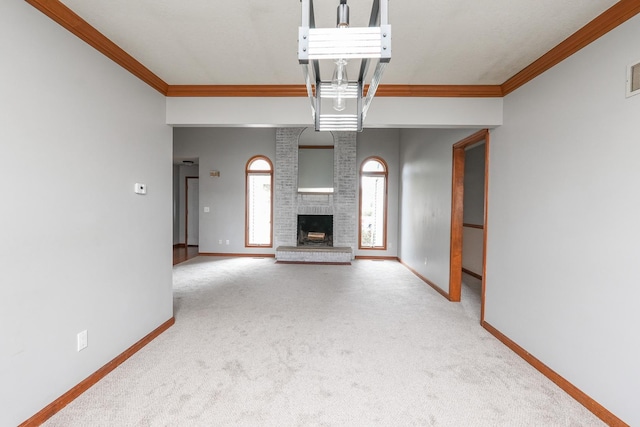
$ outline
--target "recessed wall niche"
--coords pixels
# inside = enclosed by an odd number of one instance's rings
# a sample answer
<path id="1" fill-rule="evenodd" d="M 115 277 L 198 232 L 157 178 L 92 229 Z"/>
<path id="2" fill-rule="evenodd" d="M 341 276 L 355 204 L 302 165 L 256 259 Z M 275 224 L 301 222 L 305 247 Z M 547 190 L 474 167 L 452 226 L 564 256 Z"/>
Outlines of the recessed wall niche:
<path id="1" fill-rule="evenodd" d="M 300 135 L 298 139 L 298 193 L 334 193 L 334 139 L 332 133 L 328 132 L 317 132 L 312 128 L 306 128 Z"/>

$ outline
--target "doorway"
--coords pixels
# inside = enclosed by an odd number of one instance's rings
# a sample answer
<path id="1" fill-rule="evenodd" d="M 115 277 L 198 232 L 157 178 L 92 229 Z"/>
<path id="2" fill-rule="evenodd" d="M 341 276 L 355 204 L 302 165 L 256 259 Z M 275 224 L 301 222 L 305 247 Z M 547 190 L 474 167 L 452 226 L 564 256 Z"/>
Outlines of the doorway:
<path id="1" fill-rule="evenodd" d="M 199 178 L 195 176 L 187 176 L 185 179 L 185 245 L 186 247 L 199 245 Z"/>
<path id="2" fill-rule="evenodd" d="M 474 277 L 481 279 L 480 312 L 480 322 L 484 321 L 484 306 L 486 271 L 487 200 L 489 153 L 490 138 L 488 128 L 475 133 L 453 145 L 452 199 L 451 222 L 451 238 L 449 300 L 460 303 L 462 292 L 462 279 L 463 271 L 475 273 Z M 481 203 L 482 207 L 481 224 L 466 223 L 467 227 L 475 229 L 474 233 L 481 231 L 480 236 L 481 258 L 480 265 L 476 268 L 481 270 L 480 274 L 473 272 L 463 266 L 463 245 L 465 230 L 464 212 L 465 190 L 465 161 L 467 149 L 484 143 L 484 180 L 483 184 L 484 194 Z M 467 236 L 473 236 L 469 232 Z"/>

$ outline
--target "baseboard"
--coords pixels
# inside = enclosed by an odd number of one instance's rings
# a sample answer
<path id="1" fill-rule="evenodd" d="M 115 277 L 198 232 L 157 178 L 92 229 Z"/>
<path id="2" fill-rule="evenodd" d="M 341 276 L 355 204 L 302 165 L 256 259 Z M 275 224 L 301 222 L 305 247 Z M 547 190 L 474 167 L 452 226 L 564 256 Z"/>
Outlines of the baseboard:
<path id="1" fill-rule="evenodd" d="M 22 423 L 19 427 L 24 427 L 39 426 L 74 400 L 125 361 L 170 327 L 175 323 L 175 318 L 172 317 L 126 350 L 68 391 L 27 420 Z"/>
<path id="2" fill-rule="evenodd" d="M 264 258 L 275 258 L 275 254 L 260 254 L 238 253 L 214 253 L 200 252 L 199 254 L 200 256 L 223 257 L 243 257 Z"/>
<path id="3" fill-rule="evenodd" d="M 625 423 L 597 402 L 543 363 L 529 353 L 523 348 L 485 321 L 480 322 L 483 327 L 500 341 L 558 386 L 577 401 L 608 425 L 618 427 L 630 427 Z"/>
<path id="4" fill-rule="evenodd" d="M 357 260 L 382 260 L 395 261 L 399 262 L 400 261 L 398 257 L 390 256 L 371 256 L 367 255 L 367 256 L 360 255 L 356 255 L 355 258 Z"/>
<path id="5" fill-rule="evenodd" d="M 482 280 L 482 275 L 476 273 L 472 271 L 465 268 L 462 268 L 462 272 L 467 274 L 471 276 L 480 280 Z"/>
<path id="6" fill-rule="evenodd" d="M 451 300 L 449 294 L 433 282 L 423 276 L 404 262 L 403 263 L 402 259 L 398 258 L 398 261 L 415 275 L 430 286 L 436 291 L 446 298 L 447 300 Z"/>
<path id="7" fill-rule="evenodd" d="M 175 244 L 174 243 L 173 248 L 184 248 L 187 246 L 183 243 L 177 243 L 179 244 Z"/>

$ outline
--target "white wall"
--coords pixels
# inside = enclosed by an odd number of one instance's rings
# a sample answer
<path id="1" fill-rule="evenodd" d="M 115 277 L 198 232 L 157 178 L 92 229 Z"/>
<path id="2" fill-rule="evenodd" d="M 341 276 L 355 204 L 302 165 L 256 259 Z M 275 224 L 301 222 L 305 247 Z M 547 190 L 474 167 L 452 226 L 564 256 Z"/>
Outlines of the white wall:
<path id="1" fill-rule="evenodd" d="M 1 156 L 0 179 L 2 238 L 0 259 L 0 425 L 16 425 L 30 417 L 167 320 L 172 317 L 171 262 L 171 132 L 164 122 L 165 98 L 23 1 L 0 2 L 0 51 L 2 55 L 0 99 Z M 76 334 L 87 329 L 89 347 L 77 353 Z M 134 195 L 135 182 L 147 183 L 147 196 Z"/>
<path id="2" fill-rule="evenodd" d="M 245 170 L 248 160 L 255 155 L 266 155 L 275 166 L 275 129 L 237 128 L 174 128 L 174 157 L 199 158 L 200 190 L 200 199 L 199 228 L 200 232 L 199 251 L 205 253 L 275 253 L 274 248 L 245 248 Z M 220 171 L 220 177 L 209 177 L 210 170 Z M 204 207 L 210 207 L 210 213 L 203 212 Z"/>
<path id="3" fill-rule="evenodd" d="M 399 255 L 403 262 L 443 290 L 448 291 L 449 279 L 452 172 L 452 145 L 475 132 L 469 129 L 449 130 L 419 130 L 403 129 L 400 133 L 401 148 L 400 153 L 401 175 L 400 222 L 400 248 Z"/>
<path id="4" fill-rule="evenodd" d="M 271 97 L 255 98 L 235 97 L 231 98 L 183 97 L 167 97 L 166 123 L 176 126 L 201 126 L 234 127 L 250 125 L 268 127 L 305 127 L 313 125 L 309 99 L 305 97 L 285 98 Z M 459 97 L 429 98 L 410 98 L 376 97 L 372 103 L 365 121 L 365 128 L 381 128 L 422 127 L 438 128 L 449 127 L 493 127 L 502 124 L 503 98 L 463 98 Z"/>
<path id="5" fill-rule="evenodd" d="M 399 161 L 400 143 L 400 129 L 366 129 L 362 132 L 357 134 L 357 146 L 356 165 L 359 171 L 365 159 L 372 156 L 378 156 L 386 161 L 388 168 L 388 189 L 387 212 L 387 249 L 383 251 L 381 250 L 369 250 L 355 249 L 355 256 L 397 256 L 398 252 L 398 225 L 399 219 L 398 215 L 399 209 L 399 177 L 400 165 Z M 355 216 L 359 215 L 356 211 Z"/>
<path id="6" fill-rule="evenodd" d="M 640 425 L 638 398 L 640 394 L 639 286 L 640 234 L 638 185 L 640 181 L 640 96 L 625 99 L 625 74 L 627 65 L 640 58 L 640 16 L 637 16 L 506 97 L 504 125 L 492 133 L 490 153 L 487 270 L 485 318 L 492 325 L 630 425 Z"/>

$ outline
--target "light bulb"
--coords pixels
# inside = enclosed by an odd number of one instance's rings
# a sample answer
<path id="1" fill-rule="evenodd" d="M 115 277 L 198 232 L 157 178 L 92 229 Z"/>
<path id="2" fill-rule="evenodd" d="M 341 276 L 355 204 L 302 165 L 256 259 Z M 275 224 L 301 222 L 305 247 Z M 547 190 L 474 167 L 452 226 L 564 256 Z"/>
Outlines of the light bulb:
<path id="1" fill-rule="evenodd" d="M 341 91 L 338 91 L 335 98 L 333 100 L 333 106 L 334 110 L 338 111 L 342 111 L 345 110 L 346 106 L 346 98 L 342 95 Z"/>
<path id="2" fill-rule="evenodd" d="M 344 95 L 348 87 L 347 62 L 345 59 L 338 59 L 335 63 L 336 65 L 333 74 L 331 82 L 332 87 L 335 91 L 335 97 L 333 100 L 333 108 L 337 111 L 343 111 L 346 107 L 346 99 Z"/>
<path id="3" fill-rule="evenodd" d="M 348 84 L 347 67 L 347 61 L 344 59 L 339 59 L 335 61 L 336 66 L 333 73 L 331 83 L 333 88 L 338 91 L 346 91 Z"/>

